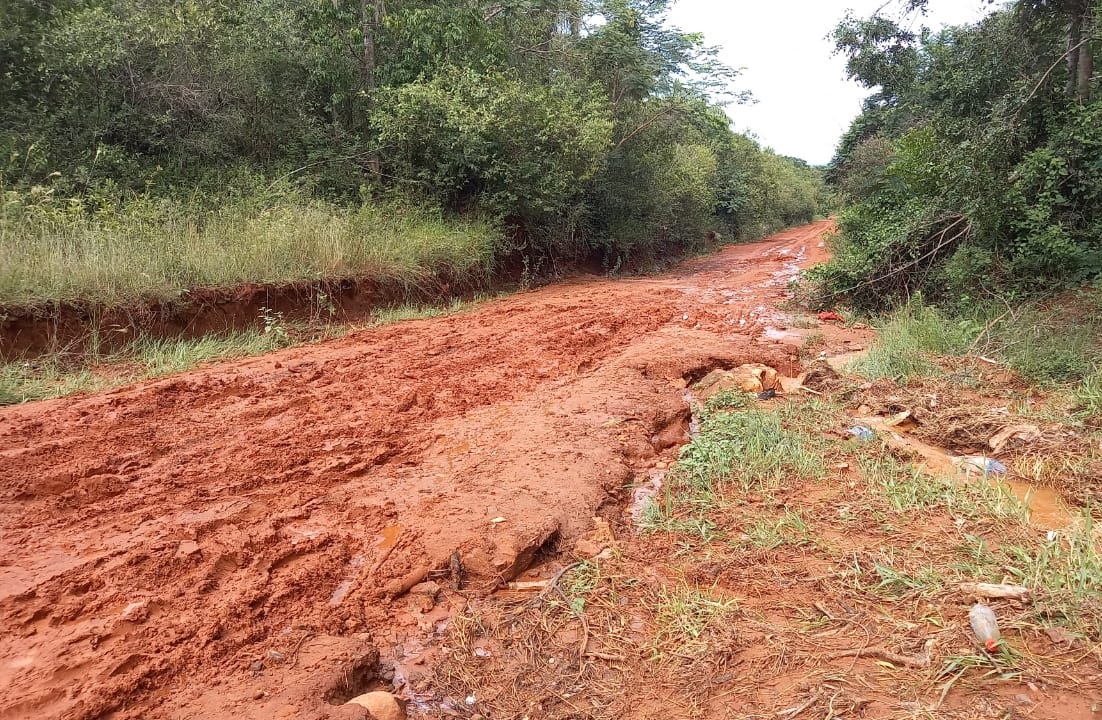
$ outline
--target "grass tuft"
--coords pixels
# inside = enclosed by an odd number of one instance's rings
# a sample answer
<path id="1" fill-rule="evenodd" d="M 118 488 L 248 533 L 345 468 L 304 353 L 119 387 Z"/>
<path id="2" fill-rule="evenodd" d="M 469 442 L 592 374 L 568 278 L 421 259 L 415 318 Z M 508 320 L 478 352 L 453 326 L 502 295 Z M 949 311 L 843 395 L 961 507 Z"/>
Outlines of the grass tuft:
<path id="1" fill-rule="evenodd" d="M 900 378 L 908 380 L 912 378 L 933 376 L 941 372 L 933 360 L 933 356 L 961 354 L 967 350 L 974 334 L 970 323 L 955 324 L 936 308 L 923 304 L 921 298 L 917 298 L 892 316 L 880 327 L 879 339 L 866 356 L 850 365 L 850 370 L 869 378 Z"/>

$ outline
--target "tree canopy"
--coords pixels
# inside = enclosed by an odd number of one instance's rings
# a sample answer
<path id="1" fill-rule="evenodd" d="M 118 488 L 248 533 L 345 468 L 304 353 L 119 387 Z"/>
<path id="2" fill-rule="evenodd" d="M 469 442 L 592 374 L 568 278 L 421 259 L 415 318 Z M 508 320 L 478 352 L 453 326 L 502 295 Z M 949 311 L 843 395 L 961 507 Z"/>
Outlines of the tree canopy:
<path id="1" fill-rule="evenodd" d="M 812 219 L 820 197 L 819 172 L 762 149 L 753 139 L 733 133 L 718 101 L 741 99 L 734 73 L 698 37 L 668 26 L 667 0 L 206 0 L 10 0 L 0 10 L 0 186 L 25 204 L 36 187 L 36 202 L 95 202 L 129 196 L 187 197 L 214 204 L 229 196 L 263 195 L 274 185 L 346 204 L 395 195 L 490 219 L 539 252 L 655 253 L 717 231 L 734 236 L 750 236 L 786 223 Z"/>
<path id="2" fill-rule="evenodd" d="M 845 18 L 834 33 L 838 51 L 847 57 L 849 74 L 872 91 L 863 111 L 844 136 L 827 175 L 852 205 L 843 216 L 836 263 L 816 276 L 823 303 L 843 297 L 870 308 L 891 305 L 918 291 L 935 298 L 963 301 L 995 293 L 1015 295 L 1078 283 L 1098 275 L 1102 269 L 1102 97 L 1095 69 L 1102 45 L 1098 0 L 1019 0 L 995 11 L 975 25 L 912 33 L 890 17 Z"/>

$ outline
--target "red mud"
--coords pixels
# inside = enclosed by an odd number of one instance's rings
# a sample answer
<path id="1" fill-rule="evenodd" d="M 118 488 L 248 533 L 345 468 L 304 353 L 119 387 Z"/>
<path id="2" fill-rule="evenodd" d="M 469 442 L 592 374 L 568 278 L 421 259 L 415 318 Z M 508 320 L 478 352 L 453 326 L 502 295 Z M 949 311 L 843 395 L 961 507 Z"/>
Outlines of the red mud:
<path id="1" fill-rule="evenodd" d="M 821 222 L 685 263 L 664 276 L 621 281 L 594 279 L 557 285 L 486 304 L 465 314 L 368 330 L 342 339 L 86 396 L 0 409 L 0 610 L 6 631 L 0 641 L 0 718 L 363 717 L 362 711 L 334 705 L 365 689 L 376 671 L 376 645 L 410 642 L 449 614 L 446 605 L 424 615 L 394 597 L 428 576 L 448 586 L 454 552 L 460 561 L 463 593 L 483 593 L 524 571 L 537 553 L 587 532 L 595 514 L 619 515 L 629 484 L 663 448 L 680 441 L 686 412 L 679 387 L 710 369 L 756 360 L 793 375 L 797 349 L 762 334 L 796 269 L 824 257 L 819 238 L 831 223 Z"/>

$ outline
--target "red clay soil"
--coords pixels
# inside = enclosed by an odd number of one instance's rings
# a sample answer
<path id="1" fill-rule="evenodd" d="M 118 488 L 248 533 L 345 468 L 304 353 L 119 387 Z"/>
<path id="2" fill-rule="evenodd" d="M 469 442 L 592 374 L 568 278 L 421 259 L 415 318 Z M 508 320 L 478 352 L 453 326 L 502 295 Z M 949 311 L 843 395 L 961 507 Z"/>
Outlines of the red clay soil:
<path id="1" fill-rule="evenodd" d="M 714 368 L 762 361 L 792 375 L 797 368 L 796 349 L 764 332 L 797 269 L 825 257 L 821 241 L 829 220 L 687 262 L 663 276 L 617 281 L 597 278 L 561 284 L 488 303 L 464 314 L 367 330 L 345 338 L 90 395 L 0 409 L 0 615 L 7 630 L 0 639 L 0 718 L 72 718 L 363 717 L 363 710 L 336 705 L 368 686 L 378 669 L 376 646 L 415 641 L 441 617 L 411 615 L 401 593 L 427 577 L 473 594 L 485 593 L 527 569 L 537 555 L 587 532 L 595 514 L 620 515 L 628 486 L 662 451 L 683 442 L 687 412 L 680 387 Z"/>

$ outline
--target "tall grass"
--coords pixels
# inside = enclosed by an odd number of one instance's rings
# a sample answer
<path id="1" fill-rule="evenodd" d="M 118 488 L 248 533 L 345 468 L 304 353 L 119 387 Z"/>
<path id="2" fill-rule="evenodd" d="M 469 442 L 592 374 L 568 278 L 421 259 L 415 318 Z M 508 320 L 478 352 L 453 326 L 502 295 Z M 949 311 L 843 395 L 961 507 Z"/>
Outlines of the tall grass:
<path id="1" fill-rule="evenodd" d="M 908 379 L 939 374 L 942 370 L 932 361 L 935 356 L 961 354 L 967 351 L 975 335 L 971 323 L 960 323 L 950 319 L 937 308 L 923 304 L 921 298 L 917 298 L 894 314 L 880 327 L 878 340 L 865 357 L 851 364 L 850 369 L 866 377 L 875 378 L 883 377 Z"/>
<path id="2" fill-rule="evenodd" d="M 424 207 L 388 202 L 345 208 L 292 195 L 270 202 L 232 201 L 214 209 L 176 201 L 140 198 L 93 210 L 75 201 L 62 205 L 7 191 L 0 198 L 0 307 L 34 306 L 54 301 L 88 301 L 110 305 L 126 304 L 141 298 L 176 298 L 193 288 L 365 276 L 416 284 L 436 275 L 469 276 L 488 272 L 492 266 L 499 235 L 489 224 L 452 218 Z"/>
<path id="3" fill-rule="evenodd" d="M 78 362 L 54 356 L 34 361 L 0 361 L 0 406 L 93 391 L 137 380 L 185 371 L 205 362 L 256 355 L 311 339 L 292 337 L 282 325 L 267 325 L 263 327 L 235 332 L 209 334 L 198 338 L 181 338 L 163 339 L 141 337 L 112 354 L 100 357 L 94 362 L 89 358 L 80 358 Z"/>

